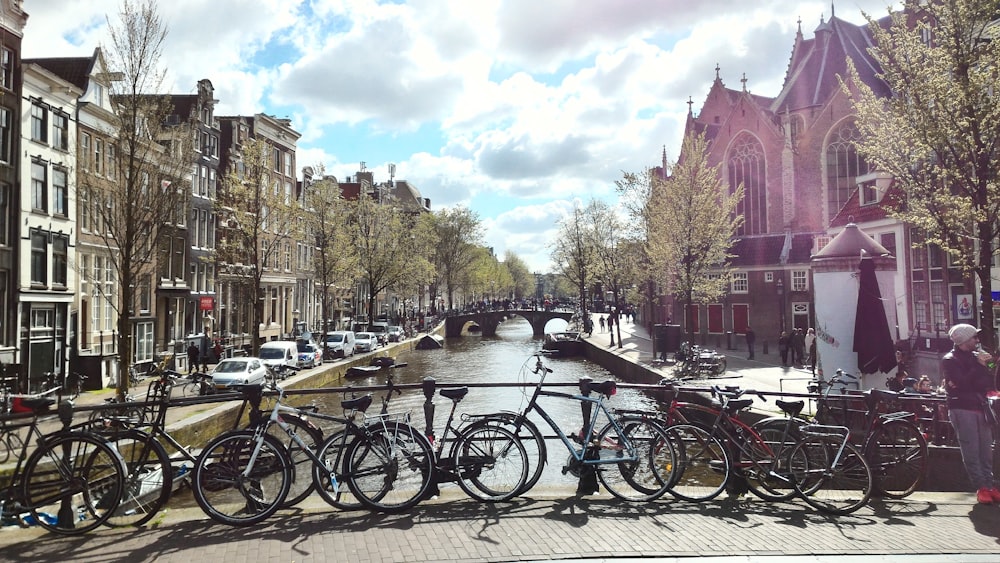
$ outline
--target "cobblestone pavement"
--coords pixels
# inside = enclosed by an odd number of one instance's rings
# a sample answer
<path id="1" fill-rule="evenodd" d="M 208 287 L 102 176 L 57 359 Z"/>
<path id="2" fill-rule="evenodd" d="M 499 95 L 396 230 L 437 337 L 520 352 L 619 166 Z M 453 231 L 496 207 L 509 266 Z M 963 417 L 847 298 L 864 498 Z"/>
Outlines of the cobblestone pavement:
<path id="1" fill-rule="evenodd" d="M 919 493 L 903 501 L 876 502 L 847 517 L 826 517 L 800 502 L 768 503 L 754 499 L 726 500 L 697 504 L 666 500 L 645 504 L 624 503 L 604 495 L 574 496 L 569 488 L 565 497 L 542 493 L 503 504 L 484 504 L 460 497 L 457 490 L 398 515 L 335 511 L 310 499 L 304 508 L 283 510 L 260 526 L 236 529 L 212 522 L 196 508 L 169 509 L 153 526 L 142 529 L 105 529 L 80 537 L 61 537 L 33 529 L 3 529 L 0 534 L 0 559 L 11 561 L 137 562 L 330 561 L 374 562 L 449 561 L 617 560 L 622 557 L 664 561 L 714 556 L 730 561 L 758 561 L 770 558 L 782 561 L 904 561 L 953 561 L 976 562 L 996 561 L 1000 552 L 1000 506 L 975 505 L 971 493 Z"/>

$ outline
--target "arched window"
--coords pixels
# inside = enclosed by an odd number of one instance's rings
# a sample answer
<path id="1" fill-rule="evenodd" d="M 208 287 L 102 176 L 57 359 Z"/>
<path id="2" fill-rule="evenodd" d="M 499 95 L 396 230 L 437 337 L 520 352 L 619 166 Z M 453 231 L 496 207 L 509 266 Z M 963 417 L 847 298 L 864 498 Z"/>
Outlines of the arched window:
<path id="1" fill-rule="evenodd" d="M 856 177 L 868 173 L 869 169 L 868 165 L 856 149 L 855 142 L 861 138 L 853 123 L 845 123 L 832 132 L 826 151 L 827 197 L 827 221 L 832 220 L 844 205 L 849 197 L 856 187 Z"/>
<path id="2" fill-rule="evenodd" d="M 743 215 L 745 221 L 738 231 L 739 235 L 767 233 L 767 210 L 764 151 L 761 145 L 752 135 L 741 135 L 734 144 L 730 151 L 728 159 L 729 183 L 731 192 L 741 183 L 744 187 L 744 196 L 737 208 L 737 213 Z"/>

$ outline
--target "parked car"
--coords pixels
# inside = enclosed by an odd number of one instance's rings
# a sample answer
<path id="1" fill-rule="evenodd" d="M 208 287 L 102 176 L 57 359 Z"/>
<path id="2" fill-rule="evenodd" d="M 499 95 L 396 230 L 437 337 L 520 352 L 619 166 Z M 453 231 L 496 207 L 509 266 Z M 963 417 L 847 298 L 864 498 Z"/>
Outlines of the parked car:
<path id="1" fill-rule="evenodd" d="M 212 372 L 212 385 L 216 390 L 225 389 L 237 385 L 263 383 L 269 370 L 260 358 L 252 357 L 225 358 L 217 364 Z"/>
<path id="2" fill-rule="evenodd" d="M 401 326 L 392 325 L 388 327 L 388 342 L 398 342 L 404 340 L 404 332 Z"/>
<path id="3" fill-rule="evenodd" d="M 278 368 L 282 366 L 293 369 L 299 369 L 298 354 L 298 349 L 296 343 L 292 341 L 270 341 L 262 344 L 259 353 L 259 358 L 268 366 L 272 369 L 281 372 Z"/>
<path id="4" fill-rule="evenodd" d="M 388 324 L 384 322 L 374 322 L 368 332 L 374 333 L 380 345 L 386 345 L 388 342 Z"/>
<path id="5" fill-rule="evenodd" d="M 298 360 L 298 366 L 301 368 L 310 368 L 322 365 L 323 361 L 323 352 L 313 341 L 297 340 Z"/>
<path id="6" fill-rule="evenodd" d="M 332 331 L 326 333 L 326 352 L 331 359 L 349 357 L 354 355 L 355 351 L 355 333 L 352 331 Z"/>
<path id="7" fill-rule="evenodd" d="M 376 335 L 370 332 L 360 332 L 355 334 L 355 352 L 365 353 L 374 351 L 378 346 L 378 341 Z"/>

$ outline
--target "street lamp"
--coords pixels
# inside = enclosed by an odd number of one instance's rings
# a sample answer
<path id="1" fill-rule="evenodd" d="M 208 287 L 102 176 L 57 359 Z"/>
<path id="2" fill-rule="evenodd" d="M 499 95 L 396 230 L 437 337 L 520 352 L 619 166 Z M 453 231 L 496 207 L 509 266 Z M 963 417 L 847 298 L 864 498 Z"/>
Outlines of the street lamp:
<path id="1" fill-rule="evenodd" d="M 784 317 L 784 289 L 783 278 L 780 273 L 776 283 L 776 289 L 778 297 L 778 305 L 779 315 L 780 331 L 784 332 L 785 328 Z"/>

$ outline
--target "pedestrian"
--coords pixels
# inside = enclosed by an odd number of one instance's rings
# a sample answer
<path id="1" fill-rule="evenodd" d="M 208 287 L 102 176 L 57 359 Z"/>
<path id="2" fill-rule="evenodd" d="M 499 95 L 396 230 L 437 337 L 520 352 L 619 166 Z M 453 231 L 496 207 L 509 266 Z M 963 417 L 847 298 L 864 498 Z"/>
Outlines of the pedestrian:
<path id="1" fill-rule="evenodd" d="M 993 357 L 979 347 L 979 330 L 968 324 L 956 324 L 947 332 L 953 344 L 952 350 L 945 354 L 941 362 L 943 375 L 947 382 L 947 402 L 949 418 L 957 436 L 963 462 L 971 484 L 977 491 L 977 502 L 984 504 L 1000 503 L 1000 491 L 995 486 L 993 479 L 993 460 L 992 431 L 987 415 L 988 404 L 987 394 L 994 389 L 992 373 L 988 366 L 993 362 Z"/>
<path id="2" fill-rule="evenodd" d="M 806 332 L 804 339 L 805 351 L 805 357 L 806 361 L 810 366 L 813 373 L 815 372 L 815 362 L 816 337 L 814 328 L 810 327 Z"/>
<path id="3" fill-rule="evenodd" d="M 790 348 L 790 339 L 788 333 L 785 331 L 781 331 L 778 341 L 778 347 L 783 367 L 788 367 L 788 359 Z"/>
<path id="4" fill-rule="evenodd" d="M 748 349 L 748 359 L 753 361 L 755 353 L 755 334 L 751 327 L 747 325 L 745 332 L 745 336 Z"/>
<path id="5" fill-rule="evenodd" d="M 603 315 L 599 317 L 599 323 L 602 334 L 603 333 L 605 329 L 605 319 Z"/>
<path id="6" fill-rule="evenodd" d="M 804 360 L 805 340 L 803 330 L 800 328 L 794 328 L 790 337 L 791 341 L 792 361 L 792 365 L 800 366 L 804 364 Z"/>
<path id="7" fill-rule="evenodd" d="M 198 366 L 197 365 L 200 353 L 199 349 L 193 341 L 187 349 L 188 363 L 189 370 L 188 372 L 189 374 L 196 370 Z"/>

